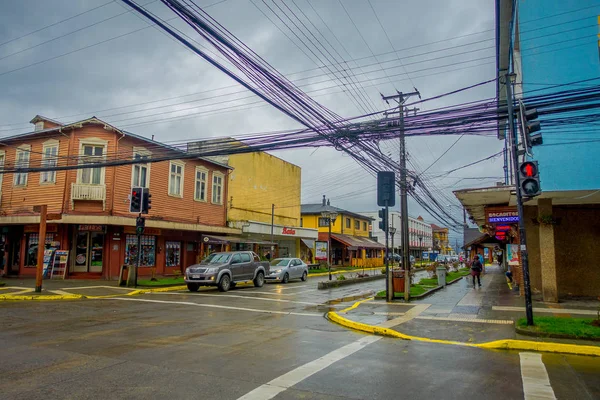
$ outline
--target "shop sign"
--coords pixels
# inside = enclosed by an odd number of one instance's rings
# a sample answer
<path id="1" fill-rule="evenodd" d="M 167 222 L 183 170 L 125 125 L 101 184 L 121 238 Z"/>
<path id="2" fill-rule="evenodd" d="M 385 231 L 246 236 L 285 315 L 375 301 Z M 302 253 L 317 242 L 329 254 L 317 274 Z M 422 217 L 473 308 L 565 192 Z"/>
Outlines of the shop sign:
<path id="1" fill-rule="evenodd" d="M 161 230 L 162 229 L 158 228 L 145 227 L 144 230 L 144 235 L 159 236 L 161 235 Z M 127 234 L 136 234 L 136 227 L 132 226 L 125 226 L 124 229 L 124 233 Z"/>
<path id="2" fill-rule="evenodd" d="M 324 241 L 318 241 L 316 242 L 316 246 L 315 259 L 318 260 L 327 260 L 328 258 L 328 242 Z"/>
<path id="3" fill-rule="evenodd" d="M 35 224 L 37 225 L 25 225 L 24 228 L 24 233 L 38 233 L 39 231 L 39 225 Z M 46 232 L 49 233 L 54 233 L 58 232 L 58 225 L 54 224 L 47 224 L 46 227 Z"/>
<path id="4" fill-rule="evenodd" d="M 296 230 L 291 228 L 283 227 L 282 234 L 285 235 L 294 235 L 296 234 Z"/>
<path id="5" fill-rule="evenodd" d="M 105 226 L 103 225 L 83 224 L 79 224 L 81 225 L 78 225 L 78 230 L 81 231 L 101 232 L 105 232 Z"/>
<path id="6" fill-rule="evenodd" d="M 502 224 L 519 223 L 519 218 L 518 211 L 512 207 L 491 207 L 486 209 L 486 219 L 488 223 L 493 224 Z"/>

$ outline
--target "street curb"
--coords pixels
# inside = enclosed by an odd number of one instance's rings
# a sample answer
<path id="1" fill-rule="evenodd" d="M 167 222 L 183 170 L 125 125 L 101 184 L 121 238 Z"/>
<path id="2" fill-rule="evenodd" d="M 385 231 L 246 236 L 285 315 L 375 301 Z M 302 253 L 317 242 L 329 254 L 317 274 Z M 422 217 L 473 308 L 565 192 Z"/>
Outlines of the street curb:
<path id="1" fill-rule="evenodd" d="M 362 300 L 357 302 L 351 307 L 342 311 L 346 311 L 350 309 L 355 308 L 364 301 L 372 299 L 374 292 L 370 290 L 369 292 L 361 293 L 357 295 L 334 299 L 329 300 L 323 304 L 332 305 L 347 302 L 358 300 Z"/>
<path id="2" fill-rule="evenodd" d="M 371 275 L 366 277 L 360 278 L 355 278 L 347 279 L 343 280 L 327 281 L 318 282 L 317 290 L 321 290 L 356 284 L 363 282 L 367 282 L 375 280 L 385 279 L 385 275 Z"/>
<path id="3" fill-rule="evenodd" d="M 509 350 L 532 351 L 557 353 L 578 355 L 595 356 L 600 357 L 600 347 L 585 345 L 566 344 L 549 342 L 539 342 L 509 339 L 506 339 L 483 343 L 476 344 L 412 336 L 404 334 L 395 330 L 366 324 L 350 320 L 341 316 L 335 312 L 331 311 L 326 314 L 329 320 L 347 328 L 367 333 L 393 338 L 440 344 L 487 349 L 502 350 Z"/>
<path id="4" fill-rule="evenodd" d="M 360 268 L 348 270 L 340 270 L 332 271 L 331 274 L 334 275 L 334 274 L 349 273 L 364 271 L 368 271 L 377 270 L 381 269 L 383 267 L 373 267 L 369 268 L 363 268 L 365 269 Z M 330 272 L 317 273 L 311 274 L 309 271 L 308 278 L 315 277 L 328 276 Z"/>
<path id="5" fill-rule="evenodd" d="M 74 294 L 72 295 L 0 295 L 0 301 L 13 301 L 34 300 L 70 300 L 83 299 L 87 297 L 83 295 Z"/>
<path id="6" fill-rule="evenodd" d="M 581 340 L 596 341 L 600 342 L 600 337 L 590 338 L 584 338 L 566 334 L 547 333 L 541 332 L 533 332 L 529 330 L 517 327 L 515 327 L 515 332 L 519 334 L 532 337 L 549 338 L 566 339 Z"/>

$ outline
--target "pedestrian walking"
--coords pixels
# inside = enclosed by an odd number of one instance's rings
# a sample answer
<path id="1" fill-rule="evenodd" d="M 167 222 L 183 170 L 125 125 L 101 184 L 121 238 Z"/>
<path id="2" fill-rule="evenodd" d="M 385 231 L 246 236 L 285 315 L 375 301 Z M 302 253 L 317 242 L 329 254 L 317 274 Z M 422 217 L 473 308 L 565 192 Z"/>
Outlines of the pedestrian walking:
<path id="1" fill-rule="evenodd" d="M 480 288 L 481 286 L 480 277 L 482 269 L 482 264 L 478 256 L 475 256 L 472 264 L 471 265 L 471 275 L 473 279 L 473 286 L 475 289 L 475 281 L 477 277 L 477 282 Z"/>

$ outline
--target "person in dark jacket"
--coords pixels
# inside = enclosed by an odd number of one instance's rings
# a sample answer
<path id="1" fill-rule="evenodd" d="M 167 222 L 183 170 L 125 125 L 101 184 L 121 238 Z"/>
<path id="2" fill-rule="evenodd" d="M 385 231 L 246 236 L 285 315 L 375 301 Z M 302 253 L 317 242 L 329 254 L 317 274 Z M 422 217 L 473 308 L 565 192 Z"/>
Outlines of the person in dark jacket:
<path id="1" fill-rule="evenodd" d="M 473 286 L 475 289 L 475 280 L 477 277 L 477 282 L 479 286 L 480 287 L 481 287 L 480 276 L 482 269 L 483 269 L 482 264 L 478 256 L 476 255 L 471 265 L 471 275 L 473 278 Z"/>

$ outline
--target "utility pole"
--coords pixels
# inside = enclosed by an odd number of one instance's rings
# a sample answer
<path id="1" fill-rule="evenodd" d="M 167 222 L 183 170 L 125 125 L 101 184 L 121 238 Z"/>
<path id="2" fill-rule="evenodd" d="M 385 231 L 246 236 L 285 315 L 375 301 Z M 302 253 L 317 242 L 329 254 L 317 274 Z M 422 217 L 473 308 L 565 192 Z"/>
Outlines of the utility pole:
<path id="1" fill-rule="evenodd" d="M 271 258 L 273 259 L 275 258 L 273 253 L 274 251 L 274 212 L 275 206 L 276 205 L 272 204 L 271 223 Z"/>
<path id="2" fill-rule="evenodd" d="M 514 175 L 514 180 L 516 192 L 516 196 L 519 219 L 519 228 L 520 250 L 521 260 L 523 272 L 525 299 L 527 325 L 530 326 L 534 324 L 533 318 L 531 292 L 528 259 L 528 255 L 526 243 L 526 236 L 524 218 L 523 202 L 520 184 L 520 178 L 518 172 L 519 168 L 518 161 L 518 139 L 514 127 L 514 105 L 512 89 L 512 79 L 517 75 L 508 73 L 504 76 L 506 80 L 505 84 L 507 92 L 507 99 L 509 123 L 509 131 L 511 143 L 511 151 Z"/>
<path id="3" fill-rule="evenodd" d="M 45 246 L 46 227 L 47 211 L 47 205 L 41 205 L 34 208 L 37 211 L 39 206 L 40 220 L 37 261 L 35 293 L 41 293 L 42 289 L 43 269 Z"/>
<path id="4" fill-rule="evenodd" d="M 399 92 L 395 95 L 389 96 L 382 96 L 382 99 L 389 104 L 389 100 L 394 100 L 398 103 L 399 123 L 400 147 L 400 189 L 401 211 L 401 225 L 402 261 L 405 272 L 405 284 L 404 297 L 405 301 L 409 301 L 410 297 L 410 284 L 411 286 L 410 271 L 409 239 L 408 235 L 409 225 L 407 197 L 407 181 L 406 158 L 406 147 L 404 127 L 404 105 L 408 98 L 415 95 L 421 97 L 419 92 L 415 87 L 415 92 L 405 93 Z"/>

